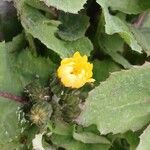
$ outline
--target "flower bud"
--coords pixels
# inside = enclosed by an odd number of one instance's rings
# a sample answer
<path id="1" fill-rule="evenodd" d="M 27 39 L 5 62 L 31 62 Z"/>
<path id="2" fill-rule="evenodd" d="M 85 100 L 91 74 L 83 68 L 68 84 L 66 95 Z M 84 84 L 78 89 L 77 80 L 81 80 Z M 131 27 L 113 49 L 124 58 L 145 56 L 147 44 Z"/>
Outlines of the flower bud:
<path id="1" fill-rule="evenodd" d="M 46 125 L 46 124 L 50 118 L 52 113 L 52 109 L 51 104 L 47 103 L 49 102 L 44 101 L 43 102 L 39 102 L 33 105 L 30 112 L 30 118 L 31 122 L 37 125 L 38 126 Z"/>
<path id="2" fill-rule="evenodd" d="M 41 101 L 49 101 L 51 99 L 51 95 L 50 91 L 48 87 L 47 88 L 43 87 L 40 85 L 39 80 L 38 82 L 37 80 L 27 85 L 24 90 L 25 95 L 32 101 L 36 102 Z"/>

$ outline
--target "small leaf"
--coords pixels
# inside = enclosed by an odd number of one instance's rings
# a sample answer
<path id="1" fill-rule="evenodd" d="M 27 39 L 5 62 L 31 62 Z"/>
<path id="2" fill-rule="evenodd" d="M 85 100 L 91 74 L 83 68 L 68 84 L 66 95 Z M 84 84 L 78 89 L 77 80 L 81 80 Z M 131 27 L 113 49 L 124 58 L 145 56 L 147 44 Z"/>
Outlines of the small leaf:
<path id="1" fill-rule="evenodd" d="M 5 47 L 8 51 L 13 53 L 17 51 L 20 52 L 23 48 L 24 50 L 25 45 L 26 47 L 26 42 L 24 36 L 25 35 L 21 33 L 21 34 L 16 35 L 18 36 L 13 37 L 12 41 L 6 43 L 8 44 L 5 44 Z"/>
<path id="2" fill-rule="evenodd" d="M 51 6 L 56 7 L 58 9 L 65 11 L 65 12 L 76 13 L 81 9 L 82 9 L 84 4 L 85 4 L 87 0 L 79 0 L 75 1 L 65 0 L 41 0 L 39 1 L 43 1 L 46 5 L 50 7 Z"/>
<path id="3" fill-rule="evenodd" d="M 130 150 L 135 150 L 137 146 L 139 143 L 139 135 L 135 132 L 129 131 L 125 133 L 122 135 L 125 139 L 126 139 L 130 146 Z"/>
<path id="4" fill-rule="evenodd" d="M 115 71 L 119 71 L 120 69 L 119 65 L 115 64 L 111 59 L 106 59 L 102 61 L 96 60 L 93 62 L 93 78 L 95 79 L 95 83 L 96 81 L 99 85 L 99 82 L 104 81 L 108 78 L 110 73 Z"/>
<path id="5" fill-rule="evenodd" d="M 147 11 L 141 15 L 145 16 L 144 17 L 144 19 L 141 25 L 142 28 L 149 28 L 150 26 L 149 27 L 150 21 L 150 11 Z"/>
<path id="6" fill-rule="evenodd" d="M 137 14 L 142 12 L 150 8 L 150 4 L 149 0 L 143 0 L 142 2 L 139 0 L 122 0 L 124 1 L 116 0 L 112 0 L 108 1 L 109 6 L 114 10 L 118 10 L 123 12 L 127 14 Z"/>
<path id="7" fill-rule="evenodd" d="M 126 23 L 118 17 L 116 16 L 114 16 L 110 14 L 108 9 L 109 5 L 108 6 L 108 1 L 102 0 L 97 0 L 97 1 L 101 6 L 103 10 L 105 21 L 106 22 L 105 27 L 106 33 L 111 35 L 115 33 L 118 33 L 132 49 L 138 52 L 141 52 L 142 50 L 141 46 L 139 45 L 127 24 L 128 23 Z"/>
<path id="8" fill-rule="evenodd" d="M 43 2 L 39 0 L 31 0 L 33 1 L 29 0 L 25 0 L 25 4 L 26 3 L 31 6 L 38 9 L 51 13 L 52 13 L 51 9 Z"/>
<path id="9" fill-rule="evenodd" d="M 73 130 L 73 126 L 71 126 L 67 123 L 63 121 L 57 120 L 55 120 L 54 125 L 54 127 L 52 122 L 50 122 L 48 123 L 48 127 L 52 133 L 60 135 L 72 135 Z"/>
<path id="10" fill-rule="evenodd" d="M 88 126 L 93 124 L 97 125 L 98 130 L 103 134 L 106 134 L 111 132 L 115 133 L 124 132 L 130 130 L 137 130 L 141 128 L 149 122 L 150 120 L 149 114 L 150 110 L 150 82 L 149 78 L 150 74 L 150 65 L 149 63 L 143 66 L 134 68 L 127 71 L 122 71 L 114 73 L 105 81 L 103 82 L 97 87 L 90 92 L 85 104 L 84 108 L 80 115 L 78 119 L 78 123 L 84 126 Z"/>
<path id="11" fill-rule="evenodd" d="M 75 139 L 84 143 L 91 143 L 92 144 L 97 143 L 106 144 L 110 144 L 110 143 L 105 137 L 97 135 L 91 132 L 84 132 L 78 133 L 74 132 L 73 135 L 74 139 Z"/>
<path id="12" fill-rule="evenodd" d="M 65 13 L 61 12 L 60 15 L 60 21 L 63 23 L 58 27 L 59 29 L 59 31 L 57 32 L 60 38 L 67 41 L 72 41 L 76 40 L 85 36 L 85 33 L 89 25 L 89 17 L 88 17 L 85 15 L 79 14 L 75 14 Z"/>
<path id="13" fill-rule="evenodd" d="M 52 135 L 51 139 L 53 143 L 57 145 L 59 147 L 65 148 L 67 150 L 88 150 L 86 149 L 91 150 L 108 150 L 110 146 L 111 145 L 103 144 L 85 144 L 81 142 L 74 140 L 72 137 L 68 136 L 55 135 L 57 134 L 53 135 Z"/>
<path id="14" fill-rule="evenodd" d="M 140 143 L 137 148 L 136 150 L 149 150 L 150 146 L 150 124 L 144 131 L 142 135 L 140 137 Z"/>
<path id="15" fill-rule="evenodd" d="M 140 28 L 138 29 L 131 27 L 131 29 L 133 33 L 136 38 L 136 39 L 141 46 L 144 52 L 145 51 L 149 56 L 150 54 L 150 28 Z"/>
<path id="16" fill-rule="evenodd" d="M 120 64 L 125 68 L 131 68 L 132 66 L 122 55 L 124 46 L 124 42 L 123 41 L 117 34 L 111 35 L 103 34 L 99 39 L 99 46 L 102 48 L 103 52 L 111 56 L 114 61 Z"/>

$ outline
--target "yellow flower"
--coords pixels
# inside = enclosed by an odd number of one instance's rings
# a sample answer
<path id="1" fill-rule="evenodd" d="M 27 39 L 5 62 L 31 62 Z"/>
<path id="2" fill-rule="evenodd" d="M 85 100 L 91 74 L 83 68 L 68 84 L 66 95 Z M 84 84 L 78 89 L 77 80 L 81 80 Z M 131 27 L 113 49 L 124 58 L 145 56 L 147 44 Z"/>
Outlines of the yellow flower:
<path id="1" fill-rule="evenodd" d="M 58 78 L 59 78 L 65 87 L 75 88 L 79 88 L 83 86 L 83 85 L 88 82 L 92 82 L 96 81 L 92 78 L 93 72 L 92 74 L 93 64 L 88 63 L 88 59 L 86 55 L 82 56 L 81 56 L 79 52 L 77 52 L 70 58 L 66 58 L 61 61 L 61 64 L 57 71 Z"/>

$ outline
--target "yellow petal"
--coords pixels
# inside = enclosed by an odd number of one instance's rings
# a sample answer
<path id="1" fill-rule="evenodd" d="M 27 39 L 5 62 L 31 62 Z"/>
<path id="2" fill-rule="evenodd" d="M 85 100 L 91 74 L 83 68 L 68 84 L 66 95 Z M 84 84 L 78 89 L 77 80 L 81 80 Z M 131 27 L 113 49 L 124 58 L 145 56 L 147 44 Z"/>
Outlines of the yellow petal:
<path id="1" fill-rule="evenodd" d="M 63 59 L 61 62 L 61 64 L 58 69 L 57 71 L 57 75 L 60 80 L 64 86 L 72 88 L 79 88 L 81 87 L 88 82 L 92 82 L 96 81 L 92 78 L 93 72 L 92 73 L 93 65 L 94 64 L 89 63 L 86 55 L 83 56 L 82 57 L 78 51 L 73 55 L 73 57 Z"/>

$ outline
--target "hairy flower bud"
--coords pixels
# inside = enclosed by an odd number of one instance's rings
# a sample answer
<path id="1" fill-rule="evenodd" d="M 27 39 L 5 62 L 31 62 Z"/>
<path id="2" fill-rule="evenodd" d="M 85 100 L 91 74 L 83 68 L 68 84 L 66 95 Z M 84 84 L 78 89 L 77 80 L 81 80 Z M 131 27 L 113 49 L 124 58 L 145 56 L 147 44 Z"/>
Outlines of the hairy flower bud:
<path id="1" fill-rule="evenodd" d="M 52 113 L 52 109 L 51 104 L 47 103 L 49 102 L 44 101 L 43 102 L 39 102 L 33 105 L 33 107 L 31 109 L 30 114 L 30 118 L 31 122 L 37 125 L 38 126 L 40 126 L 45 125 L 50 118 Z"/>
<path id="2" fill-rule="evenodd" d="M 51 99 L 51 95 L 50 91 L 48 87 L 42 87 L 39 82 L 40 81 L 36 80 L 26 86 L 24 90 L 25 95 L 32 101 L 37 101 L 35 102 L 40 101 L 45 101 L 43 100 L 49 101 Z"/>

